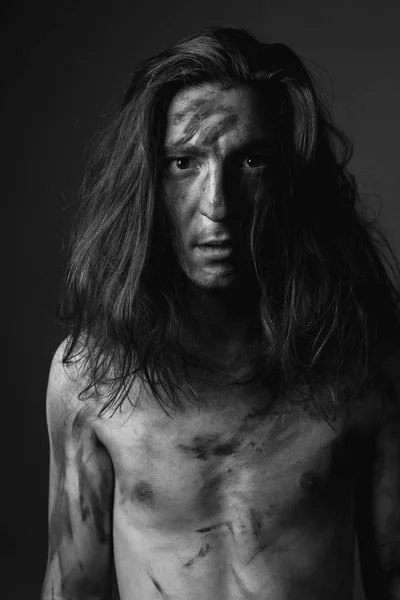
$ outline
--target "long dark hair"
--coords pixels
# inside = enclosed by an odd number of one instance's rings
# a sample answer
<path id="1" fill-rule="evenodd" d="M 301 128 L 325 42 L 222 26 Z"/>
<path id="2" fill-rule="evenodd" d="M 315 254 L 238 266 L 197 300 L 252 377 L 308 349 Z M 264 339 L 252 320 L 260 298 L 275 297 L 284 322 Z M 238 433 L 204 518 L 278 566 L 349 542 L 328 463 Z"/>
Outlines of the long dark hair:
<path id="1" fill-rule="evenodd" d="M 276 200 L 267 203 L 257 202 L 250 230 L 251 253 L 259 289 L 257 324 L 260 353 L 255 361 L 257 377 L 264 379 L 277 395 L 308 386 L 309 391 L 339 381 L 341 374 L 356 373 L 356 397 L 382 381 L 381 356 L 399 339 L 399 293 L 384 264 L 397 276 L 400 271 L 397 260 L 375 220 L 366 217 L 353 175 L 346 170 L 353 148 L 344 134 L 335 126 L 308 71 L 298 56 L 286 45 L 261 43 L 243 29 L 215 28 L 190 37 L 145 62 L 134 71 L 123 100 L 110 124 L 100 135 L 82 186 L 80 213 L 73 236 L 59 315 L 69 333 L 64 359 L 66 365 L 79 358 L 85 383 L 82 396 L 102 397 L 100 415 L 112 407 L 115 411 L 127 397 L 133 402 L 132 385 L 137 379 L 148 385 L 167 415 L 167 407 L 182 408 L 181 398 L 200 402 L 187 370 L 187 357 L 182 344 L 182 318 L 184 283 L 173 249 L 173 227 L 160 200 L 160 159 L 167 107 L 175 94 L 183 88 L 208 83 L 224 86 L 249 85 L 264 94 L 269 107 L 274 109 L 279 133 L 275 173 Z M 396 268 L 391 266 L 384 251 L 388 249 Z M 332 409 L 337 409 L 337 397 L 332 393 Z"/>

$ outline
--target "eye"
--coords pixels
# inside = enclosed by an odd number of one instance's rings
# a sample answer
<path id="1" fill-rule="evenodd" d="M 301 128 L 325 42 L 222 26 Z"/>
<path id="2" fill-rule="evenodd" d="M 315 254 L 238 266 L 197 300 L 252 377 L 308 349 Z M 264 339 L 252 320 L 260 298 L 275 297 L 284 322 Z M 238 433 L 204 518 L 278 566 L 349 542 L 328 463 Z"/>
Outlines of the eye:
<path id="1" fill-rule="evenodd" d="M 263 155 L 259 154 L 250 155 L 245 157 L 242 163 L 242 167 L 245 169 L 263 169 L 268 167 L 268 163 L 267 158 Z"/>
<path id="2" fill-rule="evenodd" d="M 186 156 L 181 157 L 176 157 L 168 159 L 166 167 L 169 171 L 184 171 L 190 169 L 196 168 L 196 162 L 193 158 Z"/>

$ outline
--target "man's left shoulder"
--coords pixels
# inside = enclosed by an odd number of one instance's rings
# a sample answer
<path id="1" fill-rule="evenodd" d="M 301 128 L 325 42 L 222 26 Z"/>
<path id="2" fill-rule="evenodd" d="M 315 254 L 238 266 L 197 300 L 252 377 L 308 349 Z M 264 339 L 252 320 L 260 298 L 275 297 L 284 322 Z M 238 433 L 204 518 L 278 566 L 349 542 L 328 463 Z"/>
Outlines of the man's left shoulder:
<path id="1" fill-rule="evenodd" d="M 393 405 L 399 405 L 400 401 L 400 342 L 396 343 L 392 342 L 384 348 L 381 354 L 382 359 L 379 359 L 382 376 L 382 384 L 379 390 L 382 396 L 384 406 Z"/>
<path id="2" fill-rule="evenodd" d="M 357 430 L 364 437 L 371 439 L 375 438 L 385 421 L 399 414 L 400 406 L 400 343 L 396 344 L 389 342 L 381 345 L 375 365 L 370 364 L 372 384 L 368 383 L 360 389 L 361 382 L 364 381 L 365 373 L 355 369 L 349 385 L 345 387 L 345 404 L 348 409 L 348 423 L 353 432 Z"/>
<path id="3" fill-rule="evenodd" d="M 387 346 L 382 354 L 382 364 L 385 374 L 394 382 L 398 384 L 400 381 L 400 340 L 396 342 L 392 342 Z"/>
<path id="4" fill-rule="evenodd" d="M 400 344 L 389 343 L 382 352 L 379 360 L 380 374 L 380 378 L 372 394 L 373 399 L 376 404 L 375 428 L 378 433 L 384 430 L 395 428 L 400 434 Z"/>

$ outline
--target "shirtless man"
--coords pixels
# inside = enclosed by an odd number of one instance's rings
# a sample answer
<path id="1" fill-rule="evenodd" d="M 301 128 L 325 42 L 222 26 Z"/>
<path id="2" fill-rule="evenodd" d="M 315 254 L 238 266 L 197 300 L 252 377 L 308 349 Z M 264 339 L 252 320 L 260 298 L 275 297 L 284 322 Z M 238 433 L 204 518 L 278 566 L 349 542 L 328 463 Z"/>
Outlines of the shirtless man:
<path id="1" fill-rule="evenodd" d="M 49 555 L 42 600 L 350 600 L 352 596 L 355 538 L 357 533 L 366 598 L 371 600 L 400 598 L 399 411 L 398 315 L 393 288 L 381 264 L 381 259 L 351 201 L 357 189 L 344 167 L 334 156 L 332 139 L 346 147 L 319 104 L 312 82 L 298 57 L 283 45 L 261 44 L 245 32 L 226 28 L 198 34 L 144 64 L 135 74 L 113 126 L 100 144 L 90 186 L 84 191 L 85 211 L 73 246 L 62 313 L 72 332 L 55 354 L 49 378 L 47 412 L 50 443 Z M 366 314 L 370 333 L 378 322 L 378 333 L 369 347 L 371 384 L 361 388 L 363 357 L 356 350 L 365 333 Z M 346 366 L 338 371 L 335 353 L 343 341 L 348 352 Z M 379 286 L 375 304 L 370 294 Z"/>

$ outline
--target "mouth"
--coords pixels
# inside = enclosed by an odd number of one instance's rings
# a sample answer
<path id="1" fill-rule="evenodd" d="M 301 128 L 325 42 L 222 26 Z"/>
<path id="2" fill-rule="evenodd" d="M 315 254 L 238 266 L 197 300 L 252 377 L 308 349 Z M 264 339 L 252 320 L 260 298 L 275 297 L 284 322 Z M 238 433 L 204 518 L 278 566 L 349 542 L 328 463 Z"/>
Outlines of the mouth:
<path id="1" fill-rule="evenodd" d="M 203 247 L 222 248 L 231 247 L 233 246 L 232 242 L 227 242 L 229 241 L 225 242 L 215 242 L 205 243 L 198 246 Z"/>
<path id="2" fill-rule="evenodd" d="M 198 246 L 203 247 L 203 246 L 210 247 L 228 247 L 233 246 L 233 241 L 232 237 L 228 237 L 226 236 L 220 239 L 216 238 L 211 238 L 198 244 Z"/>
<path id="3" fill-rule="evenodd" d="M 227 258 L 231 256 L 233 252 L 233 247 L 232 243 L 228 242 L 220 242 L 216 243 L 204 244 L 197 246 L 198 251 L 204 256 L 207 257 L 220 259 Z"/>

